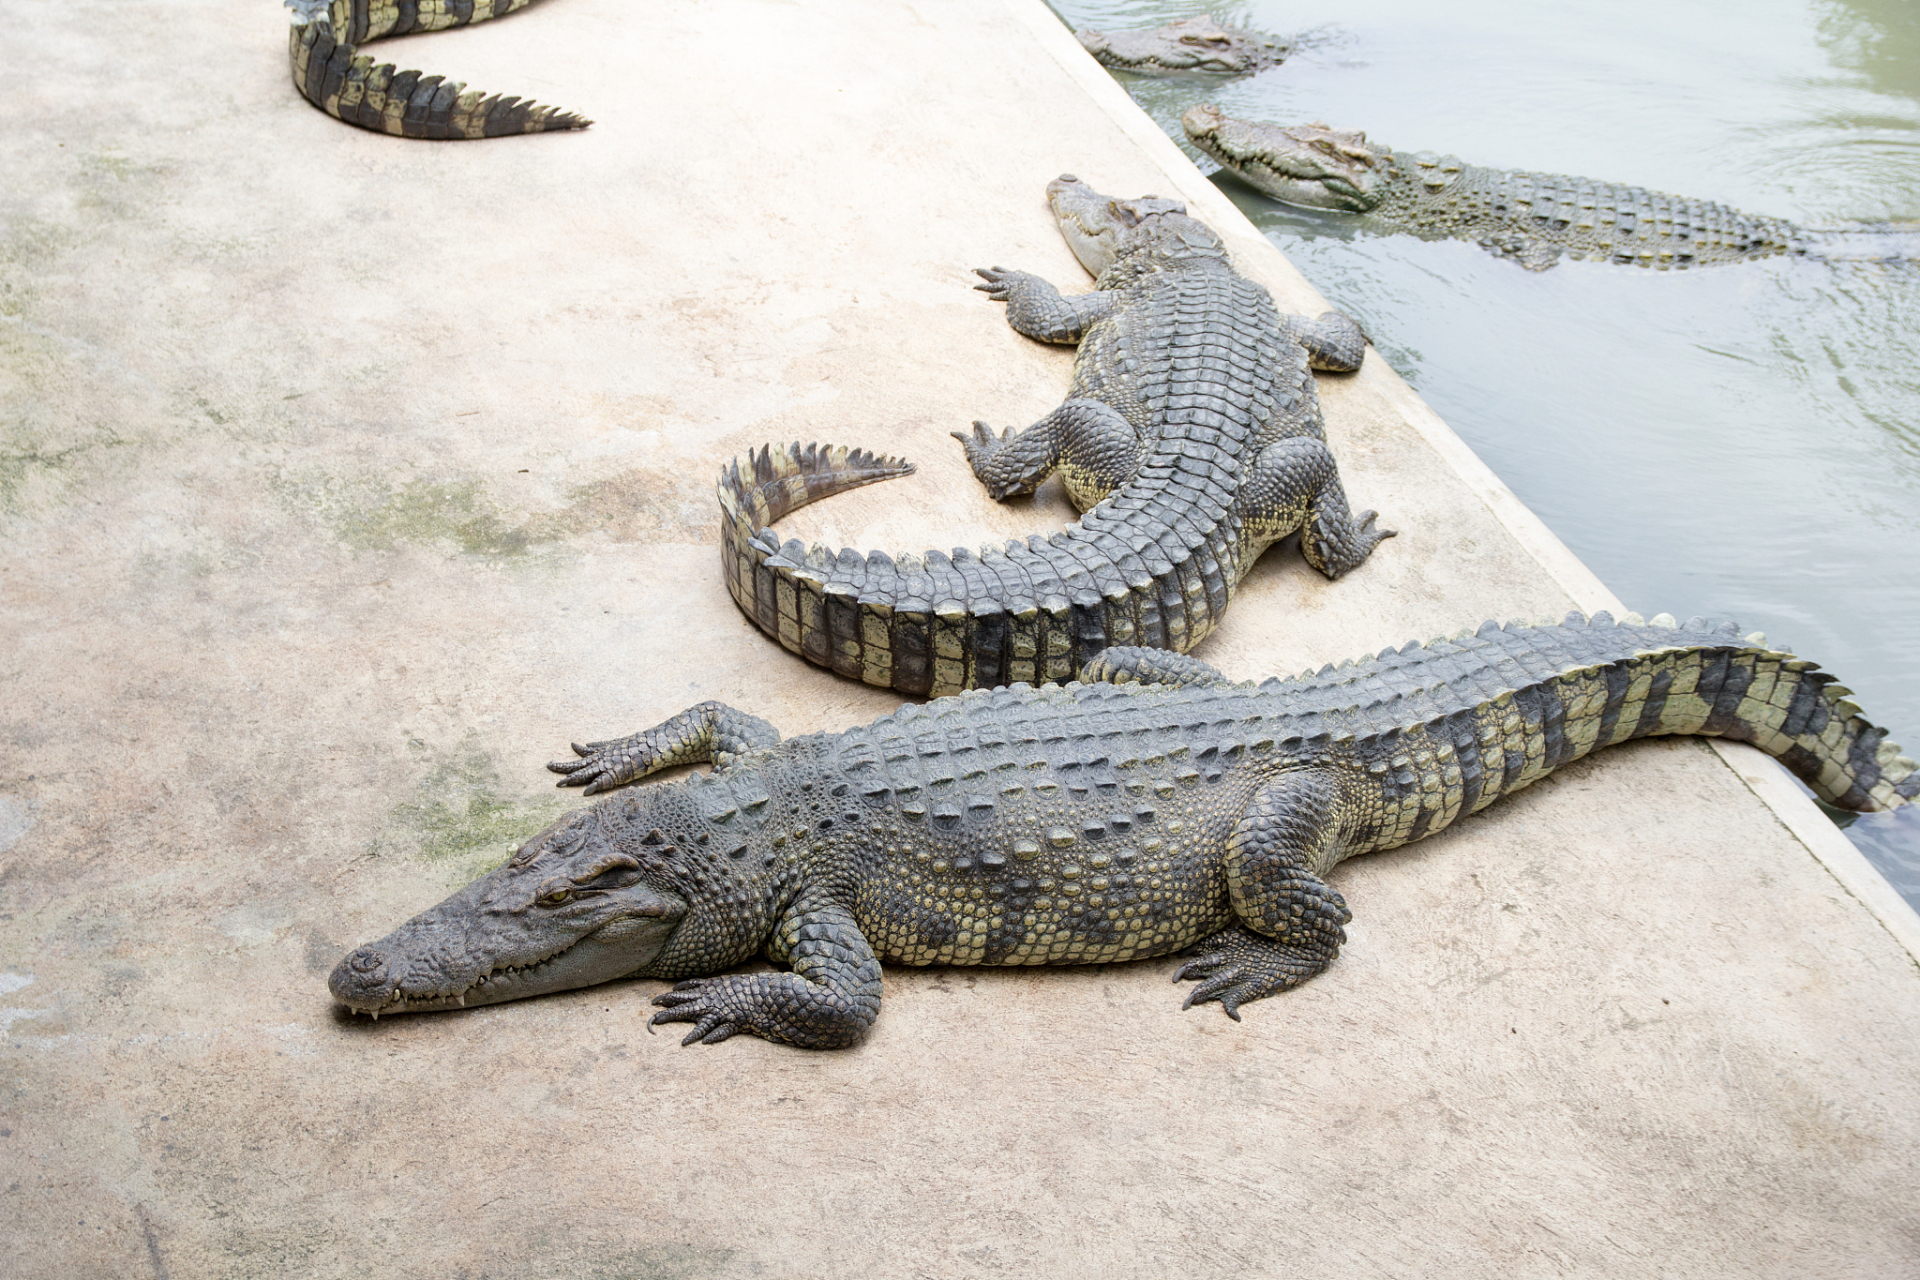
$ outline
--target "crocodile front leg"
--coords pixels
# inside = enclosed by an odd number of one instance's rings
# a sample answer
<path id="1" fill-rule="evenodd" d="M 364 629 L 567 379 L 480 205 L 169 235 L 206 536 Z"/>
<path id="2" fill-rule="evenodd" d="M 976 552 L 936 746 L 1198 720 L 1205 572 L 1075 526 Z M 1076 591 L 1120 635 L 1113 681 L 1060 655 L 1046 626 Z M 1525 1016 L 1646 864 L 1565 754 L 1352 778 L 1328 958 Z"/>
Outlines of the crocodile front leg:
<path id="1" fill-rule="evenodd" d="M 1062 296 L 1054 285 L 1032 274 L 995 267 L 975 270 L 987 283 L 973 287 L 1007 303 L 1007 322 L 1017 332 L 1035 340 L 1064 345 L 1077 344 L 1091 326 L 1111 313 L 1117 302 L 1115 294 L 1098 291 L 1082 295 Z"/>
<path id="2" fill-rule="evenodd" d="M 802 1048 L 838 1048 L 851 1044 L 862 1036 L 878 1015 L 882 992 L 881 968 L 852 913 L 822 890 L 804 891 L 780 918 L 767 952 L 773 959 L 791 961 L 791 972 L 731 974 L 682 982 L 653 1001 L 662 1008 L 647 1025 L 691 1021 L 694 1025 L 681 1044 L 716 1043 L 742 1031 Z"/>
<path id="3" fill-rule="evenodd" d="M 1217 999 L 1236 1021 L 1239 1005 L 1299 985 L 1323 971 L 1338 954 L 1351 914 L 1340 894 L 1322 881 L 1315 869 L 1330 865 L 1338 831 L 1339 783 L 1320 770 L 1286 774 L 1260 791 L 1230 835 L 1225 860 L 1231 903 L 1239 923 L 1197 943 L 1200 953 L 1175 974 L 1175 981 L 1200 978 L 1182 1007 Z"/>
<path id="4" fill-rule="evenodd" d="M 725 769 L 738 755 L 779 742 L 779 732 L 768 722 L 715 701 L 705 701 L 652 728 L 623 738 L 571 745 L 579 760 L 549 762 L 549 770 L 566 775 L 556 786 L 583 786 L 588 795 L 629 783 L 663 769 L 679 765 L 711 762 L 718 769 Z"/>

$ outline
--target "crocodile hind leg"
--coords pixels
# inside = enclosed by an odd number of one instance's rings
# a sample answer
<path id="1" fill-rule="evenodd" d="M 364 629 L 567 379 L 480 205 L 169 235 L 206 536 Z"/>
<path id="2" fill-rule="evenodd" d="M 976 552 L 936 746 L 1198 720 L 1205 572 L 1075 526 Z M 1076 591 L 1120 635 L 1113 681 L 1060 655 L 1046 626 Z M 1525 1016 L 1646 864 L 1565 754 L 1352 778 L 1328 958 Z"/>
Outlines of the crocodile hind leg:
<path id="1" fill-rule="evenodd" d="M 974 473 L 995 500 L 1030 494 L 1055 470 L 1061 470 L 1070 498 L 1084 511 L 1127 480 L 1137 464 L 1142 444 L 1133 426 L 1117 410 L 1098 400 L 1070 399 L 1041 421 L 1017 433 L 1009 429 L 997 437 L 986 423 L 975 421 L 971 435 L 951 432 L 961 443 Z"/>
<path id="2" fill-rule="evenodd" d="M 1084 683 L 1155 684 L 1179 687 L 1208 686 L 1230 686 L 1233 682 L 1214 667 L 1188 655 L 1165 649 L 1130 646 L 1111 646 L 1084 663 L 1077 678 Z"/>
<path id="3" fill-rule="evenodd" d="M 1312 368 L 1337 372 L 1352 372 L 1360 369 L 1368 341 L 1366 334 L 1355 321 L 1342 312 L 1330 310 L 1313 319 L 1296 315 L 1282 316 L 1282 328 L 1306 349 Z"/>
<path id="4" fill-rule="evenodd" d="M 1339 786 L 1335 779 L 1320 771 L 1302 771 L 1283 776 L 1260 791 L 1229 837 L 1225 860 L 1231 902 L 1238 923 L 1197 943 L 1199 954 L 1183 965 L 1173 980 L 1199 979 L 1182 1008 L 1215 999 L 1237 1020 L 1239 1005 L 1299 985 L 1323 971 L 1336 957 L 1351 915 L 1340 894 L 1322 881 L 1316 872 L 1332 864 L 1338 829 Z"/>
<path id="5" fill-rule="evenodd" d="M 1351 514 L 1334 458 L 1323 440 L 1302 436 L 1277 441 L 1262 452 L 1247 477 L 1239 499 L 1239 511 L 1254 536 L 1276 540 L 1296 531 L 1301 533 L 1301 549 L 1306 561 L 1330 579 L 1336 579 L 1361 564 L 1380 542 L 1395 535 L 1395 531 L 1374 529 L 1374 510 Z"/>
<path id="6" fill-rule="evenodd" d="M 1092 325 L 1109 314 L 1117 303 L 1114 295 L 1103 291 L 1064 297 L 1051 282 L 1027 273 L 995 267 L 975 270 L 988 283 L 973 286 L 996 300 L 1008 303 L 1007 322 L 1019 334 L 1039 341 L 1067 345 L 1077 344 Z"/>
<path id="7" fill-rule="evenodd" d="M 571 745 L 579 759 L 548 763 L 549 770 L 565 775 L 556 786 L 583 786 L 587 795 L 630 783 L 659 770 L 679 765 L 710 762 L 722 770 L 747 751 L 777 743 L 781 735 L 770 723 L 715 701 L 705 701 L 652 728 L 622 738 Z"/>
<path id="8" fill-rule="evenodd" d="M 791 963 L 791 972 L 733 974 L 683 981 L 653 1001 L 663 1009 L 650 1019 L 648 1026 L 679 1021 L 695 1023 L 682 1043 L 716 1043 L 742 1031 L 805 1048 L 841 1048 L 856 1041 L 878 1016 L 882 991 L 881 968 L 851 912 L 818 890 L 806 890 L 782 913 L 767 951 L 772 959 Z"/>

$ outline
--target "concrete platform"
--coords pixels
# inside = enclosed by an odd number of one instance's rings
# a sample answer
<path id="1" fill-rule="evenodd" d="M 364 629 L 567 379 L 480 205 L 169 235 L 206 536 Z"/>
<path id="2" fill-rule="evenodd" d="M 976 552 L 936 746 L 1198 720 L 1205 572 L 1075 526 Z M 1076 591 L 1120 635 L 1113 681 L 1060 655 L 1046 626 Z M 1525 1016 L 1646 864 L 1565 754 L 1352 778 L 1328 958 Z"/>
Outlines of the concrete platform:
<path id="1" fill-rule="evenodd" d="M 1687 740 L 1640 744 L 1576 766 L 1452 833 L 1336 873 L 1358 919 L 1329 974 L 1232 1022 L 1208 1009 L 1181 1014 L 1169 963 L 1036 971 L 889 971 L 884 1015 L 860 1049 L 815 1055 L 745 1039 L 694 1051 L 645 1033 L 646 981 L 463 1013 L 347 1023 L 329 1009 L 323 975 L 343 951 L 452 889 L 571 803 L 539 766 L 575 739 L 634 730 L 708 696 L 764 714 L 789 733 L 860 723 L 896 700 L 800 665 L 739 618 L 719 583 L 712 481 L 722 460 L 767 440 L 826 439 L 911 455 L 920 473 L 809 509 L 789 529 L 864 547 L 919 550 L 1056 527 L 1071 515 L 1058 491 L 1002 508 L 979 494 L 947 432 L 975 418 L 1022 425 L 1058 403 L 1072 357 L 1013 336 L 969 272 L 996 262 L 1081 280 L 1043 208 L 1043 183 L 1066 170 L 1116 192 L 1181 194 L 1291 308 L 1322 302 L 1097 71 L 1037 1 L 553 0 L 488 27 L 378 46 L 394 59 L 595 116 L 586 134 L 440 146 L 370 136 L 315 113 L 284 83 L 284 16 L 267 2 L 0 4 L 11 76 L 0 102 L 0 523 L 0 1228 L 8 1277 L 487 1277 L 1529 1275 L 1886 1276 L 1920 1271 L 1920 988 L 1913 915 L 1767 766 Z M 1201 656 L 1243 676 L 1297 669 L 1481 620 L 1604 606 L 1607 595 L 1376 359 L 1322 385 L 1350 493 L 1402 535 L 1338 585 L 1275 553 Z"/>

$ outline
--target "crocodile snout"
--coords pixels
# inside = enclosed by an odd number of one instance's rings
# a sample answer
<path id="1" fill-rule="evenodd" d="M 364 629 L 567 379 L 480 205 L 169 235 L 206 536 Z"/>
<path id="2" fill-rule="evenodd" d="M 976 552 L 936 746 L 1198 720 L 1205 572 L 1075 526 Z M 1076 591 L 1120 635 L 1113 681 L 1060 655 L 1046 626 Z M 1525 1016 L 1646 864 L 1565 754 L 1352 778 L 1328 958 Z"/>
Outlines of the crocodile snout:
<path id="1" fill-rule="evenodd" d="M 335 968 L 329 978 L 329 989 L 337 1000 L 356 1010 L 376 1010 L 388 1003 L 398 981 L 385 954 L 375 946 L 362 946 L 347 955 Z"/>

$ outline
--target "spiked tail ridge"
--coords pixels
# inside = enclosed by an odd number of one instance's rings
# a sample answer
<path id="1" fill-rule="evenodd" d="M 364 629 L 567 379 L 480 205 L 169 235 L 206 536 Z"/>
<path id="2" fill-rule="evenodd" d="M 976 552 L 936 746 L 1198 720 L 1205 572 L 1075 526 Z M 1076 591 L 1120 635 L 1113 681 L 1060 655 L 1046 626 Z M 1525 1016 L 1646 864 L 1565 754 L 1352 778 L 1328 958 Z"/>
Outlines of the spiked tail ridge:
<path id="1" fill-rule="evenodd" d="M 358 52 L 360 43 L 385 36 L 444 29 L 486 20 L 522 8 L 530 0 L 421 0 L 417 3 L 373 10 L 369 0 L 285 0 L 293 15 L 288 38 L 292 81 L 304 98 L 327 114 L 352 125 L 401 137 L 457 140 L 587 128 L 592 122 L 584 117 L 513 96 L 487 95 L 440 76 L 400 70 Z"/>
<path id="2" fill-rule="evenodd" d="M 903 459 L 841 446 L 794 443 L 783 450 L 769 444 L 749 453 L 745 466 L 736 458 L 723 469 L 717 491 L 723 515 L 722 556 L 727 587 L 743 612 L 784 647 L 810 661 L 882 687 L 894 687 L 891 669 L 881 672 L 859 642 L 859 622 L 844 591 L 834 591 L 831 611 L 827 595 L 837 568 L 858 569 L 864 582 L 869 559 L 850 549 L 835 553 L 818 543 L 810 549 L 796 539 L 783 544 L 768 526 L 792 511 L 838 493 L 913 473 L 915 467 Z M 844 631 L 850 644 L 833 645 L 832 631 Z M 892 565 L 886 556 L 877 553 L 874 559 Z"/>

